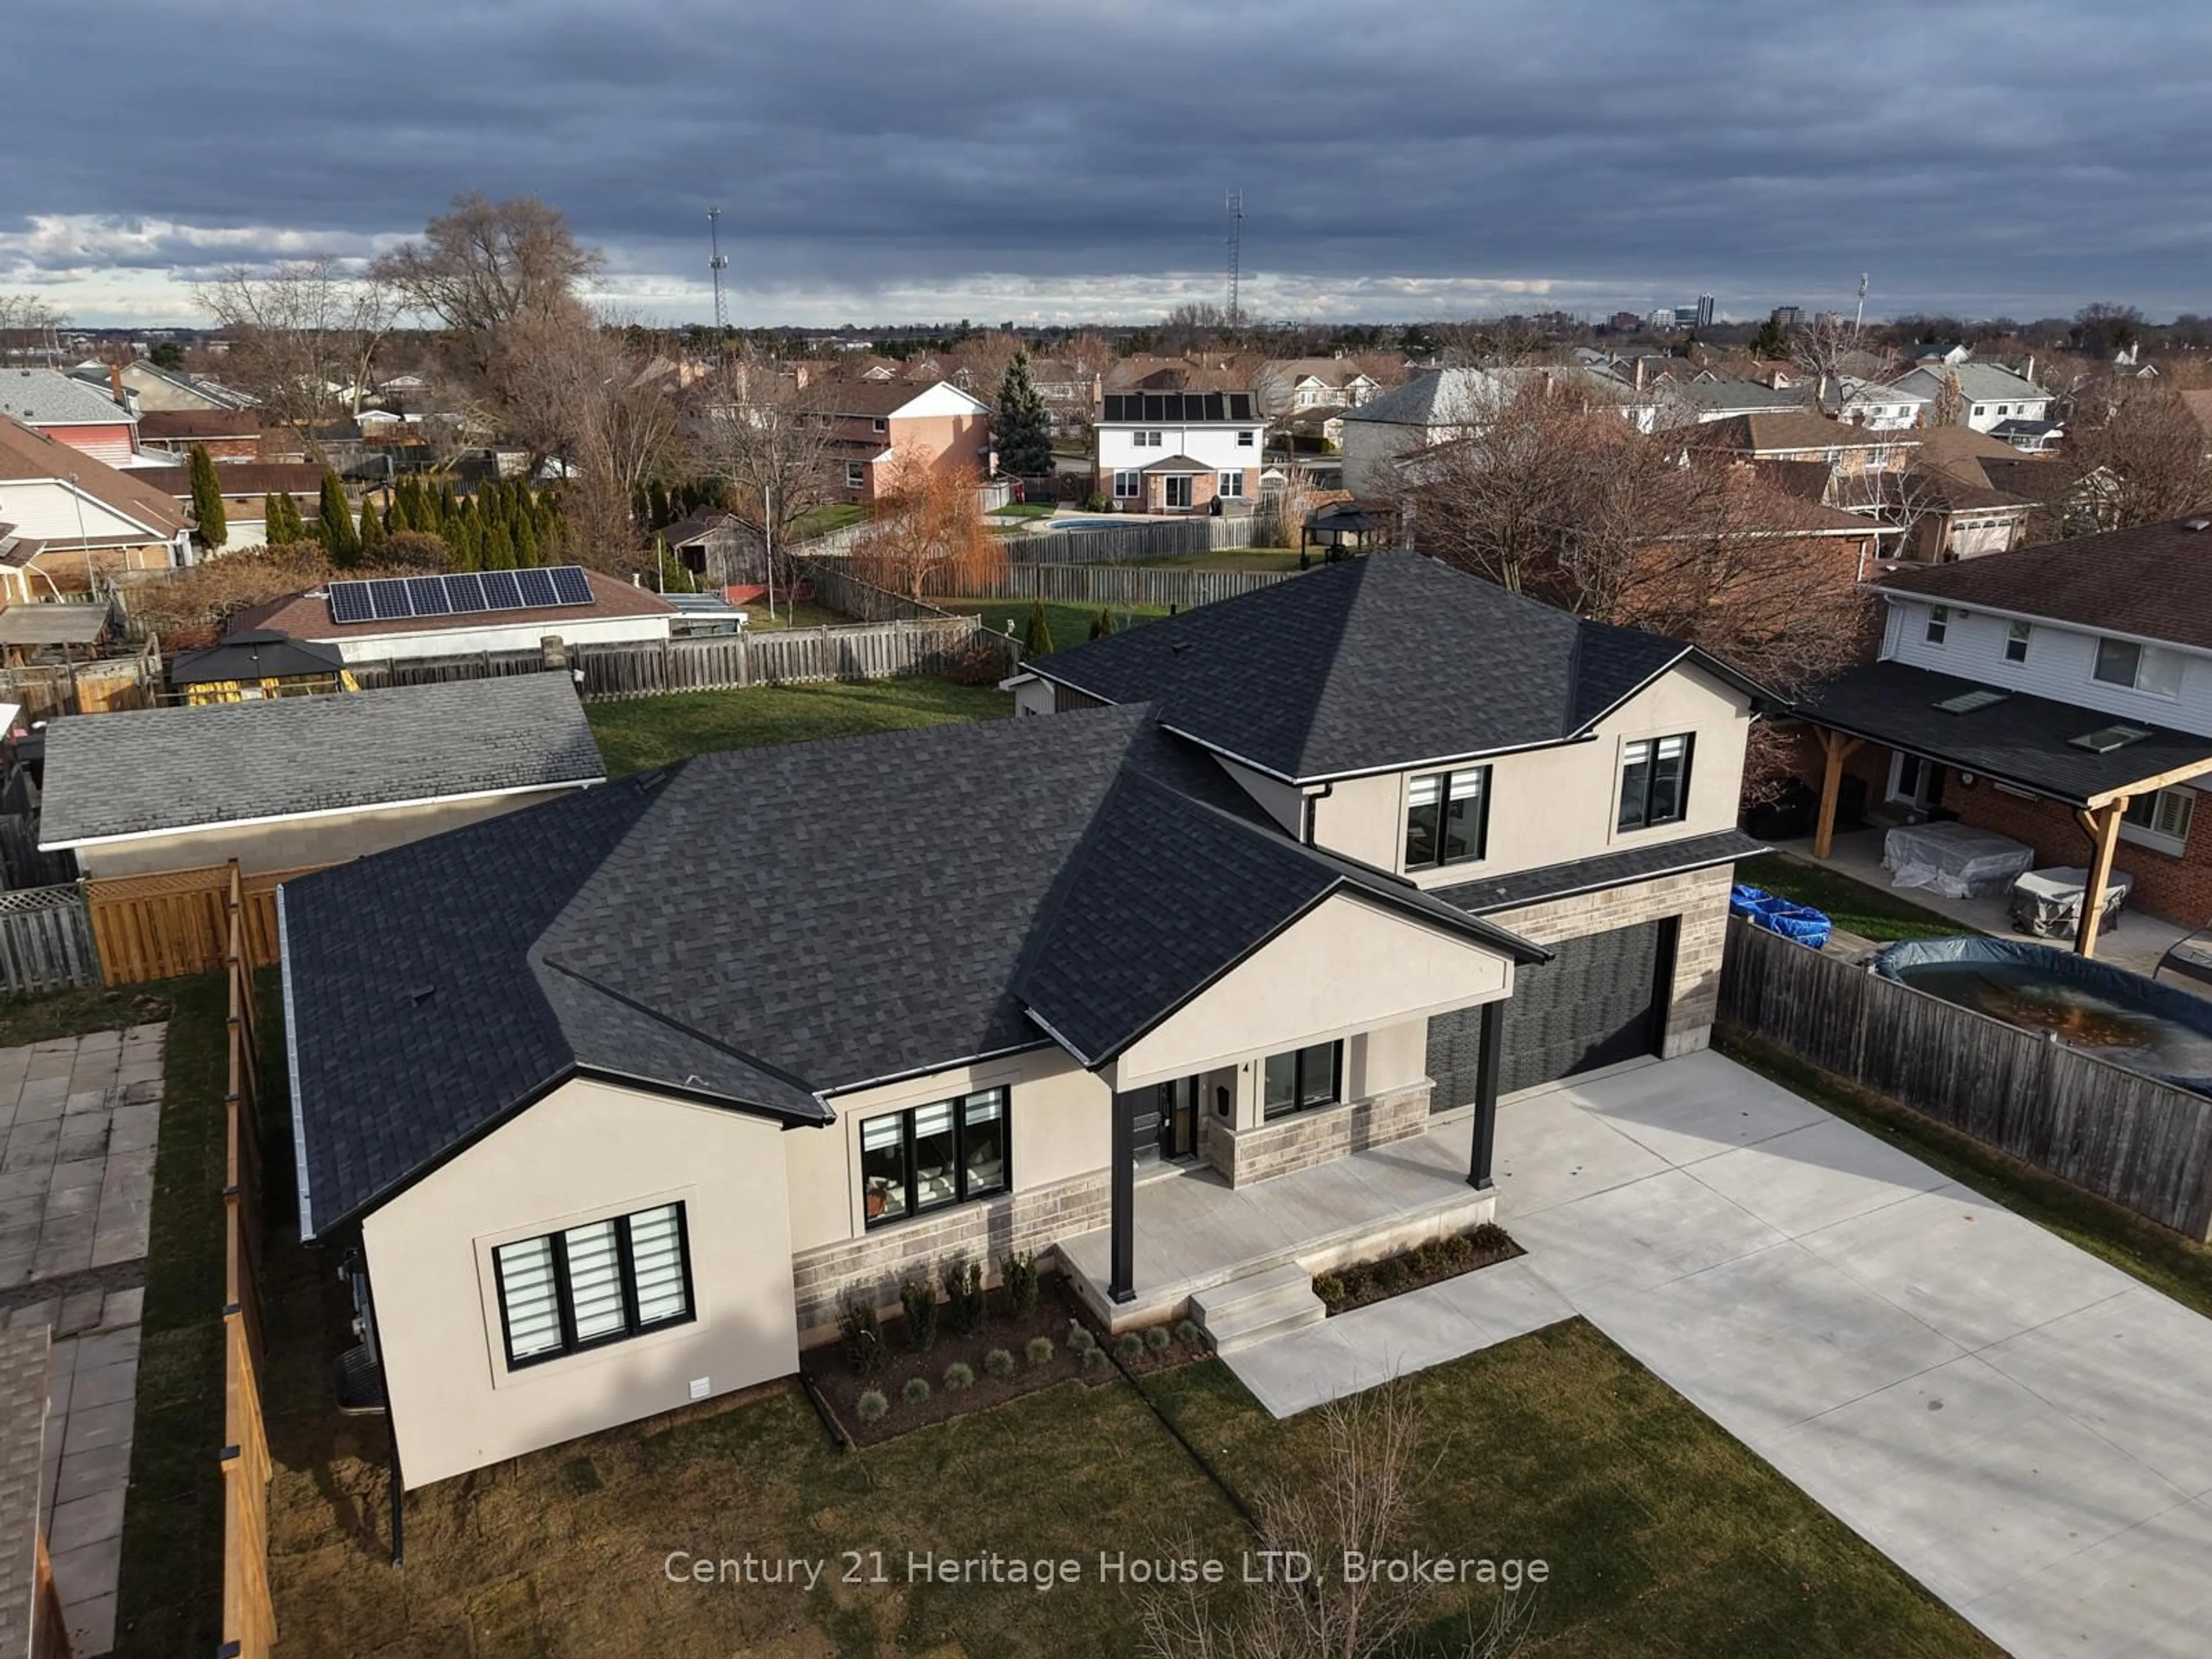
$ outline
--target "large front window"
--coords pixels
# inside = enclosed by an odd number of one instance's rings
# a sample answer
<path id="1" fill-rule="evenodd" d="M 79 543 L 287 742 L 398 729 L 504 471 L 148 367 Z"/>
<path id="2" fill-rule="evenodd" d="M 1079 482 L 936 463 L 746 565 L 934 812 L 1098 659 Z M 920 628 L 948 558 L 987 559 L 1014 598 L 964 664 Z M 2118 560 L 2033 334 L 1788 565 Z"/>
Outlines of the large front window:
<path id="1" fill-rule="evenodd" d="M 493 1252 L 507 1363 L 511 1369 L 537 1363 L 690 1320 L 692 1313 L 684 1206 L 678 1202 L 499 1246 Z"/>
<path id="2" fill-rule="evenodd" d="M 1409 871 L 1483 859 L 1486 851 L 1489 768 L 1486 766 L 1413 778 L 1410 783 L 1405 836 L 1405 864 Z"/>
<path id="3" fill-rule="evenodd" d="M 1263 1066 L 1263 1115 L 1271 1119 L 1308 1109 L 1336 1103 L 1341 1097 L 1342 1042 L 1337 1042 L 1314 1045 L 1267 1057 Z"/>
<path id="4" fill-rule="evenodd" d="M 1625 830 L 1679 822 L 1686 817 L 1692 741 L 1690 734 L 1628 742 L 1622 750 L 1621 783 L 1617 828 Z"/>
<path id="5" fill-rule="evenodd" d="M 1007 1094 L 1002 1087 L 864 1120 L 860 1126 L 865 1218 L 870 1226 L 1006 1191 L 1008 1186 Z"/>
<path id="6" fill-rule="evenodd" d="M 2099 641 L 2093 676 L 2099 681 L 2163 697 L 2178 697 L 2181 691 L 2183 661 L 2177 653 L 2124 640 L 2101 637 Z"/>

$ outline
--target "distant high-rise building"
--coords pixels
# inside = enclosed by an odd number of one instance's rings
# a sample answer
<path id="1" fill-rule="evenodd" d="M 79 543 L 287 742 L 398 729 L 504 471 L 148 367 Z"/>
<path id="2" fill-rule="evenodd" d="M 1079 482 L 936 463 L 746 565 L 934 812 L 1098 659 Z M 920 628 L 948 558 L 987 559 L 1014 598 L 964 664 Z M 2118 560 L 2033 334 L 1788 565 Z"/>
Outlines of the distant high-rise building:
<path id="1" fill-rule="evenodd" d="M 1701 329 L 1711 327 L 1715 319 L 1716 300 L 1713 295 L 1708 293 L 1700 295 L 1696 306 L 1696 326 Z"/>
<path id="2" fill-rule="evenodd" d="M 1673 327 L 1685 330 L 1694 329 L 1700 325 L 1702 306 L 1674 307 L 1670 314 Z"/>
<path id="3" fill-rule="evenodd" d="M 1644 319 L 1637 313 L 1626 311 L 1619 311 L 1613 314 L 1607 325 L 1610 331 L 1617 332 L 1632 333 L 1644 327 Z"/>
<path id="4" fill-rule="evenodd" d="M 1794 328 L 1800 325 L 1803 319 L 1803 313 L 1801 307 L 1792 305 L 1777 307 L 1771 311 L 1770 319 L 1777 327 L 1784 329 Z"/>

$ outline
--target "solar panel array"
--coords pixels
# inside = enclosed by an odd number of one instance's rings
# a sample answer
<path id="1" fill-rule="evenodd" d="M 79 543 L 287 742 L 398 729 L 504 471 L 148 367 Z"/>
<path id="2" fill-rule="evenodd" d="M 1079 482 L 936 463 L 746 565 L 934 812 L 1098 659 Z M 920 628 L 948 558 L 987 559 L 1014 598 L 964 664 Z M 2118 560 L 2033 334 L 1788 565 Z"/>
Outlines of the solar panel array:
<path id="1" fill-rule="evenodd" d="M 328 604 L 332 622 L 343 624 L 405 618 L 428 618 L 541 608 L 585 605 L 593 602 L 593 595 L 583 567 L 565 566 L 362 580 L 332 581 L 328 587 Z"/>

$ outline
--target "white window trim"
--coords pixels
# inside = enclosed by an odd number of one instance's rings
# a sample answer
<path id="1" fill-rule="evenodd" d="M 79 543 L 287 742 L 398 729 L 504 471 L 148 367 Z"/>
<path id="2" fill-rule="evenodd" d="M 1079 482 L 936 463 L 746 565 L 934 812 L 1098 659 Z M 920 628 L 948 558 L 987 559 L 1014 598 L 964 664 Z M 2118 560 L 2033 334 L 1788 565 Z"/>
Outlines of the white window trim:
<path id="1" fill-rule="evenodd" d="M 2173 787 L 2155 791 L 2157 797 L 2177 796 L 2188 799 L 2191 817 L 2181 836 L 2174 836 L 2151 827 L 2133 823 L 2123 817 L 2119 825 L 2119 836 L 2123 840 L 2177 857 L 2185 854 L 2190 831 L 2193 829 L 2194 813 L 2201 803 L 2197 799 L 2197 791 L 2184 787 Z"/>

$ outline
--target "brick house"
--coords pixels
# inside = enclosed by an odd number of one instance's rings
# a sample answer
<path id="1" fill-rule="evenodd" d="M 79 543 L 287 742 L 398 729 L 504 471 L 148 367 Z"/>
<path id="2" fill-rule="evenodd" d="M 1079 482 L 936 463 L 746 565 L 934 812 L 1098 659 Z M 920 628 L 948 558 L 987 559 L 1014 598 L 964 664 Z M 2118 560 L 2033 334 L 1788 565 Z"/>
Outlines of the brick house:
<path id="1" fill-rule="evenodd" d="M 1179 514 L 1214 511 L 1216 501 L 1242 507 L 1257 500 L 1266 423 L 1249 392 L 1143 392 L 1104 393 L 1094 426 L 1094 489 L 1111 500 L 1116 511 Z"/>
<path id="2" fill-rule="evenodd" d="M 2212 520 L 2193 517 L 1934 565 L 1899 566 L 1871 584 L 1887 606 L 1878 656 L 1809 691 L 1797 708 L 1819 746 L 1824 833 L 1845 775 L 1859 779 L 1876 817 L 1901 822 L 1949 817 L 2032 846 L 2039 865 L 2121 870 L 2133 878 L 2130 905 L 2196 927 L 2212 916 L 2212 814 L 2199 817 L 2200 788 L 2212 762 Z M 2080 942 L 2093 948 L 2096 927 L 2087 927 Z"/>
<path id="3" fill-rule="evenodd" d="M 138 436 L 141 447 L 147 452 L 162 452 L 185 459 L 195 446 L 204 447 L 216 461 L 253 461 L 262 459 L 262 428 L 259 417 L 253 410 L 149 410 L 139 416 Z"/>
<path id="4" fill-rule="evenodd" d="M 891 462 L 902 453 L 918 456 L 933 468 L 981 480 L 996 471 L 989 405 L 946 380 L 924 385 L 838 377 L 810 388 L 820 419 L 830 426 L 833 463 L 846 501 L 866 503 L 878 500 L 889 486 Z"/>

